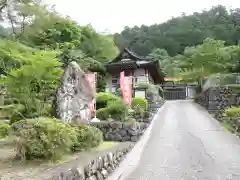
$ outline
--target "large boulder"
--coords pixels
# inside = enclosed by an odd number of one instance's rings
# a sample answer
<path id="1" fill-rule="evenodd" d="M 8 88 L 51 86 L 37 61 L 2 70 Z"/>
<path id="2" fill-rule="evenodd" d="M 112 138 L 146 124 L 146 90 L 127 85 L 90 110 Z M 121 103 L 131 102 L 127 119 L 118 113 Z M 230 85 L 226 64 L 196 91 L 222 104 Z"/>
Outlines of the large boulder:
<path id="1" fill-rule="evenodd" d="M 76 62 L 71 62 L 66 68 L 64 72 L 61 80 L 61 84 L 57 91 L 55 100 L 54 105 L 54 113 L 56 117 L 70 123 L 80 123 L 84 122 L 86 123 L 90 121 L 91 117 L 91 113 L 89 107 L 90 102 L 93 100 L 94 96 L 94 92 L 91 86 L 86 77 L 84 72 Z"/>

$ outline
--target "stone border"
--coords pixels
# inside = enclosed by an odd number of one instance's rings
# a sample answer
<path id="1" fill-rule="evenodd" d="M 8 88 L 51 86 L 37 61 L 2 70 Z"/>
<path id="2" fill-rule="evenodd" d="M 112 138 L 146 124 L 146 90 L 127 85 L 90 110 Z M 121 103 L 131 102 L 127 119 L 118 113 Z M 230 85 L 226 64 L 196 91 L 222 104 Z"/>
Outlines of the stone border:
<path id="1" fill-rule="evenodd" d="M 60 175 L 51 178 L 47 180 L 103 180 L 107 178 L 119 165 L 125 156 L 134 146 L 135 145 L 131 144 L 128 147 L 116 150 L 115 152 L 109 152 L 102 156 L 100 156 L 89 162 L 90 163 L 83 168 L 85 169 L 81 169 L 77 167 L 75 167 L 60 173 Z"/>

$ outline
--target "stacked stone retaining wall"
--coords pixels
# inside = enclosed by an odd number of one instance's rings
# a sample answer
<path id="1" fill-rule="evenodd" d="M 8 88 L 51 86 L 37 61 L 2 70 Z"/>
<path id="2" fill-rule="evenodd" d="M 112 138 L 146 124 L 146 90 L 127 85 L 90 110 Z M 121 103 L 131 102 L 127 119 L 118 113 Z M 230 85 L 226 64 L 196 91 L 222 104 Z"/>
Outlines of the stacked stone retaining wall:
<path id="1" fill-rule="evenodd" d="M 104 155 L 97 158 L 89 162 L 84 168 L 80 167 L 73 167 L 64 171 L 60 172 L 59 174 L 52 177 L 47 180 L 103 180 L 107 178 L 119 165 L 120 163 L 128 152 L 133 148 L 133 144 L 131 144 L 127 147 L 126 147 L 119 149 L 114 152 L 109 152 Z"/>
<path id="2" fill-rule="evenodd" d="M 138 140 L 147 128 L 149 124 L 148 123 L 140 122 L 133 123 L 121 122 L 115 122 L 101 121 L 103 122 L 98 122 L 92 123 L 90 124 L 98 128 L 102 131 L 104 136 L 104 140 L 109 141 L 130 141 L 134 142 L 138 141 Z"/>
<path id="3" fill-rule="evenodd" d="M 221 118 L 222 111 L 226 109 L 227 108 L 234 106 L 239 105 L 239 93 L 240 93 L 239 89 L 236 89 L 228 87 L 214 87 L 206 90 L 199 94 L 195 99 L 196 102 L 208 110 L 210 114 L 214 114 L 217 119 L 220 118 Z"/>

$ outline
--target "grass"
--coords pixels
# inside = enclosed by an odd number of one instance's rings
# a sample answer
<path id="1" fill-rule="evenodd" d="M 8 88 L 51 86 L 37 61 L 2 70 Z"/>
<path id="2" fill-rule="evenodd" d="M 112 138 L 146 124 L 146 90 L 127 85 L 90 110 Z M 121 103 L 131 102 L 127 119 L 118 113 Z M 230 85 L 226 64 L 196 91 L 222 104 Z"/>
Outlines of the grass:
<path id="1" fill-rule="evenodd" d="M 120 142 L 107 141 L 103 141 L 99 146 L 88 151 L 82 151 L 69 154 L 65 154 L 62 158 L 54 163 L 55 164 L 63 163 L 76 158 L 80 155 L 83 154 L 94 154 L 100 152 L 105 151 L 114 147 L 118 145 L 119 145 Z M 14 159 L 15 155 L 14 146 L 9 144 L 10 145 L 0 145 L 0 162 L 7 161 L 12 161 Z M 51 162 L 50 162 L 42 160 L 34 160 L 34 161 L 29 161 L 29 163 L 38 163 L 40 162 L 44 164 L 53 163 Z"/>
<path id="2" fill-rule="evenodd" d="M 119 144 L 119 142 L 108 141 L 104 141 L 101 145 L 94 149 L 93 150 L 99 151 L 103 151 L 107 149 L 111 148 Z"/>
<path id="3" fill-rule="evenodd" d="M 222 123 L 222 126 L 227 130 L 231 132 L 234 132 L 235 131 L 233 127 L 230 125 L 226 123 Z"/>
<path id="4" fill-rule="evenodd" d="M 88 151 L 84 151 L 71 154 L 67 154 L 62 157 L 63 158 L 55 162 L 50 161 L 38 160 L 31 161 L 21 162 L 14 160 L 15 153 L 13 147 L 1 146 L 0 149 L 0 173 L 4 180 L 10 180 L 16 178 L 14 177 L 19 177 L 19 179 L 24 179 L 25 176 L 29 177 L 34 176 L 40 176 L 43 171 L 52 169 L 65 168 L 65 169 L 76 165 L 81 166 L 87 164 L 90 160 L 95 158 L 99 156 L 100 155 L 104 154 L 104 152 L 109 150 L 120 144 L 120 142 L 104 141 L 99 146 Z"/>

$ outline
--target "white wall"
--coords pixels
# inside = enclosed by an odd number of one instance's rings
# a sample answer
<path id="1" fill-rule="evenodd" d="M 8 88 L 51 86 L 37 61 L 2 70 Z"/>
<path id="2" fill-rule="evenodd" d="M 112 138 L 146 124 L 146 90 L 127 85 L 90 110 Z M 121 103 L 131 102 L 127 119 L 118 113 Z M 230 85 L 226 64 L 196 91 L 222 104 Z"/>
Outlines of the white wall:
<path id="1" fill-rule="evenodd" d="M 145 75 L 145 69 L 138 69 L 134 70 L 134 76 L 138 76 Z"/>
<path id="2" fill-rule="evenodd" d="M 136 89 L 134 96 L 134 97 L 141 98 L 145 98 L 146 96 L 146 92 L 144 91 L 139 90 L 138 92 Z"/>
<path id="3" fill-rule="evenodd" d="M 111 75 L 107 75 L 106 78 L 106 86 L 105 91 L 108 92 L 112 92 L 112 79 Z"/>
<path id="4" fill-rule="evenodd" d="M 149 81 L 148 77 L 145 71 L 145 69 L 136 69 L 134 72 L 134 78 L 137 79 L 133 82 L 136 83 L 148 83 Z"/>
<path id="5" fill-rule="evenodd" d="M 193 87 L 189 87 L 191 86 L 185 88 L 187 88 L 186 94 L 187 92 L 187 97 L 190 98 L 194 98 L 196 94 L 196 89 Z"/>
<path id="6" fill-rule="evenodd" d="M 152 81 L 152 79 L 148 72 L 141 68 L 142 69 L 138 69 L 134 70 L 133 76 L 134 80 L 133 81 L 133 86 L 134 84 L 143 83 L 151 83 Z M 112 80 L 115 78 L 113 77 L 109 74 L 106 77 L 106 92 L 115 92 L 116 90 L 112 85 Z M 145 74 L 146 73 L 148 74 Z"/>

